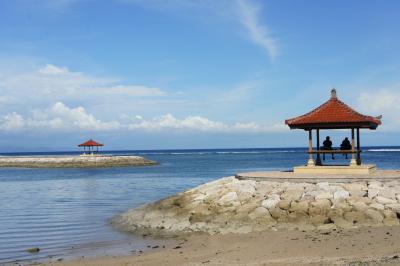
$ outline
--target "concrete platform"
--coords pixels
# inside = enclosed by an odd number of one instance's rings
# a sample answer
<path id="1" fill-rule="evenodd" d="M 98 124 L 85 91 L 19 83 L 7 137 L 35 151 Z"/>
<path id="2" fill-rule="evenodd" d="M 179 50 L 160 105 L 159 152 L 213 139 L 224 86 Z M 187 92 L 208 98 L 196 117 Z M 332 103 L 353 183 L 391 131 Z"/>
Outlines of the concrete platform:
<path id="1" fill-rule="evenodd" d="M 323 174 L 346 175 L 366 175 L 371 174 L 377 171 L 376 165 L 370 164 L 366 165 L 362 165 L 338 166 L 300 166 L 294 167 L 294 173 L 297 174 Z"/>
<path id="2" fill-rule="evenodd" d="M 369 174 L 359 174 L 355 175 L 343 174 L 303 174 L 295 173 L 292 171 L 283 172 L 285 171 L 274 171 L 256 172 L 240 173 L 236 174 L 236 178 L 240 180 L 270 181 L 279 182 L 306 182 L 310 183 L 327 182 L 352 182 L 374 180 L 385 181 L 389 181 L 400 180 L 400 170 L 377 170 L 373 173 Z"/>

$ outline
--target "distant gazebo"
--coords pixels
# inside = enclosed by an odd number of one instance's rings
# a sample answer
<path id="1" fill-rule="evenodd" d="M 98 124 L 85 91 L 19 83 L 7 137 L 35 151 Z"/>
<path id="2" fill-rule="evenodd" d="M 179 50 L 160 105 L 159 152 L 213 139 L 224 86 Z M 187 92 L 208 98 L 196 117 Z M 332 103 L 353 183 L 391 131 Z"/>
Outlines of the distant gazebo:
<path id="1" fill-rule="evenodd" d="M 374 165 L 361 165 L 360 129 L 366 129 L 375 130 L 381 123 L 381 117 L 374 117 L 361 114 L 350 107 L 338 99 L 336 90 L 332 89 L 331 94 L 331 98 L 326 102 L 317 108 L 301 116 L 286 120 L 285 123 L 292 129 L 302 129 L 308 132 L 308 149 L 309 159 L 306 167 L 295 167 L 294 171 L 308 173 L 314 172 L 351 173 L 357 172 L 362 173 L 369 173 L 371 169 L 377 169 Z M 322 150 L 320 146 L 320 130 L 331 130 L 334 129 L 351 129 L 351 149 L 347 150 Z M 321 160 L 320 154 L 351 154 L 350 166 L 323 166 Z M 312 135 L 312 130 L 316 130 L 316 150 L 313 150 Z M 313 156 L 316 153 L 316 163 Z M 355 140 L 355 133 L 356 131 L 357 140 Z"/>
<path id="2" fill-rule="evenodd" d="M 78 147 L 83 147 L 84 151 L 83 155 L 91 155 L 98 154 L 99 152 L 99 147 L 101 147 L 105 145 L 100 143 L 99 143 L 91 139 L 87 141 L 78 145 Z"/>

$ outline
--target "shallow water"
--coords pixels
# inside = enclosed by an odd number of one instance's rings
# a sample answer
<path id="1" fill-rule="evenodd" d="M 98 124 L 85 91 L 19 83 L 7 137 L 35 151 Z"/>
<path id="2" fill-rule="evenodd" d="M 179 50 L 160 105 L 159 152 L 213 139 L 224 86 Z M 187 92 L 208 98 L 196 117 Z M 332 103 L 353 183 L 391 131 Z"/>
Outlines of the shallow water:
<path id="1" fill-rule="evenodd" d="M 302 165 L 306 160 L 305 149 L 237 149 L 233 150 L 181 150 L 159 151 L 130 151 L 110 152 L 111 154 L 130 155 L 140 155 L 159 162 L 159 165 L 150 167 L 139 167 L 92 169 L 28 169 L 6 168 L 0 169 L 0 264 L 16 261 L 26 262 L 59 257 L 68 258 L 89 255 L 107 254 L 112 255 L 128 254 L 133 250 L 143 249 L 148 245 L 154 245 L 153 240 L 118 232 L 109 226 L 109 219 L 121 212 L 148 202 L 154 201 L 175 193 L 224 176 L 233 175 L 237 172 L 271 170 L 288 170 L 294 165 Z M 365 163 L 374 162 L 382 169 L 400 169 L 400 147 L 375 147 L 364 149 L 363 158 Z M 32 247 L 38 247 L 42 250 L 36 254 L 30 254 L 25 250 Z M 344 162 L 342 155 L 336 157 L 335 163 Z M 55 153 L 42 153 L 39 155 L 49 155 Z M 61 155 L 70 153 L 56 153 Z"/>

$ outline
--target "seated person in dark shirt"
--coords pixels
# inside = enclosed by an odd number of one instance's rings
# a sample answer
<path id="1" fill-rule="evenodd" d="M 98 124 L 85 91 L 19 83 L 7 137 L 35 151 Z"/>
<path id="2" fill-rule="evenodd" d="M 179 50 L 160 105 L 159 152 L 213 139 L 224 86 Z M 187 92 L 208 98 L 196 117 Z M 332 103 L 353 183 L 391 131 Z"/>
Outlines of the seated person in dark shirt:
<path id="1" fill-rule="evenodd" d="M 348 138 L 346 137 L 342 142 L 341 146 L 340 144 L 340 149 L 343 150 L 351 150 L 352 148 L 352 146 Z M 346 155 L 346 159 L 348 159 L 348 155 L 346 152 L 345 157 Z"/>
<path id="2" fill-rule="evenodd" d="M 323 143 L 322 151 L 323 150 L 333 150 L 332 145 L 332 141 L 331 141 L 329 136 L 328 135 Z M 323 160 L 325 160 L 325 152 L 323 155 Z M 332 155 L 332 159 L 335 159 L 334 156 L 333 152 Z"/>

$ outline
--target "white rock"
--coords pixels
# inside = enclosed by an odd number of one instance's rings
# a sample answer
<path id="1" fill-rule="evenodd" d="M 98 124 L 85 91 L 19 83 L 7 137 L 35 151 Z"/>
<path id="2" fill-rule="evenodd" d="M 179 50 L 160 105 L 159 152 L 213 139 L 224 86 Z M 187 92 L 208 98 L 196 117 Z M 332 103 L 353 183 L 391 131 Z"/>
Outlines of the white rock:
<path id="1" fill-rule="evenodd" d="M 400 213 L 400 205 L 399 203 L 396 203 L 392 204 L 388 204 L 384 206 L 387 207 L 389 209 L 398 213 Z"/>
<path id="2" fill-rule="evenodd" d="M 365 211 L 365 215 L 370 219 L 376 222 L 380 222 L 380 223 L 382 222 L 384 218 L 383 214 L 376 210 L 370 209 L 369 209 Z"/>
<path id="3" fill-rule="evenodd" d="M 381 189 L 382 187 L 382 183 L 378 181 L 371 181 L 370 183 L 369 181 L 368 188 L 368 189 L 373 188 L 377 189 Z"/>
<path id="4" fill-rule="evenodd" d="M 238 197 L 236 192 L 228 192 L 219 199 L 218 202 L 221 205 L 231 205 L 233 202 L 238 201 Z"/>
<path id="5" fill-rule="evenodd" d="M 395 200 L 391 199 L 380 196 L 378 196 L 375 198 L 376 202 L 386 205 L 387 204 L 395 204 L 398 202 Z"/>
<path id="6" fill-rule="evenodd" d="M 337 192 L 338 191 L 345 191 L 343 188 L 343 187 L 336 185 L 330 185 L 329 187 L 329 191 L 333 193 Z"/>
<path id="7" fill-rule="evenodd" d="M 345 199 L 350 197 L 350 193 L 348 191 L 344 190 L 339 190 L 335 192 L 334 195 L 334 199 Z"/>
<path id="8" fill-rule="evenodd" d="M 319 182 L 321 183 L 317 183 L 317 185 L 320 189 L 325 190 L 329 190 L 329 183 L 327 182 Z"/>
<path id="9" fill-rule="evenodd" d="M 239 193 L 245 193 L 254 194 L 255 192 L 255 186 L 256 184 L 254 180 L 243 180 L 238 183 L 235 183 L 231 186 Z"/>
<path id="10" fill-rule="evenodd" d="M 316 195 L 315 198 L 316 200 L 323 199 L 333 199 L 333 197 L 334 197 L 332 193 L 328 192 L 323 192 L 323 193 Z"/>
<path id="11" fill-rule="evenodd" d="M 359 211 L 364 211 L 369 208 L 368 207 L 364 202 L 354 202 L 353 206 L 352 204 L 354 210 Z"/>
<path id="12" fill-rule="evenodd" d="M 384 205 L 377 203 L 373 203 L 369 205 L 369 207 L 379 210 L 384 210 L 385 206 L 384 208 Z"/>
<path id="13" fill-rule="evenodd" d="M 394 199 L 395 201 L 396 197 L 396 191 L 393 189 L 389 189 L 391 188 L 385 189 L 385 188 L 379 191 L 379 196 L 386 197 L 384 198 Z"/>
<path id="14" fill-rule="evenodd" d="M 282 199 L 291 200 L 291 201 L 300 200 L 304 192 L 304 190 L 302 189 L 294 189 L 288 188 L 281 196 Z"/>
<path id="15" fill-rule="evenodd" d="M 372 199 L 373 198 L 374 198 L 379 195 L 379 193 L 380 189 L 373 188 L 369 188 L 368 191 L 368 197 Z"/>
<path id="16" fill-rule="evenodd" d="M 349 184 L 344 184 L 343 186 L 346 190 L 350 191 L 353 190 L 357 190 L 366 191 L 367 189 L 367 185 L 364 183 L 347 183 Z"/>
<path id="17" fill-rule="evenodd" d="M 249 214 L 250 219 L 254 220 L 255 219 L 266 216 L 267 218 L 271 218 L 271 216 L 269 212 L 266 208 L 262 207 L 259 207 L 254 210 L 254 211 Z"/>
<path id="18" fill-rule="evenodd" d="M 193 199 L 195 201 L 201 201 L 207 197 L 205 194 L 200 194 L 196 195 Z"/>
<path id="19" fill-rule="evenodd" d="M 261 206 L 268 209 L 273 208 L 277 205 L 280 200 L 280 199 L 279 195 L 273 194 L 269 197 L 269 198 L 263 201 L 262 200 Z"/>

